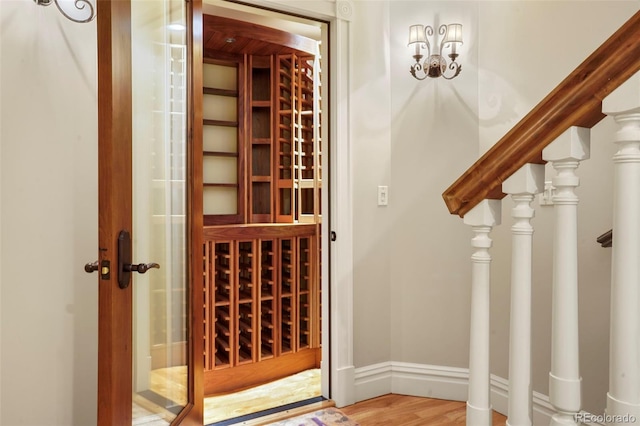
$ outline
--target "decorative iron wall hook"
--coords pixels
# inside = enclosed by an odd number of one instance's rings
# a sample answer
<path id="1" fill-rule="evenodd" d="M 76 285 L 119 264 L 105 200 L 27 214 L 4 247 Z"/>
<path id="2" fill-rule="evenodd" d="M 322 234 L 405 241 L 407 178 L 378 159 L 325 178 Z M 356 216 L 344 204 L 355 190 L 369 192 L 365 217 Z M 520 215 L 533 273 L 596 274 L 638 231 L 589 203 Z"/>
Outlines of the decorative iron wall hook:
<path id="1" fill-rule="evenodd" d="M 70 15 L 61 7 L 58 0 L 33 0 L 37 5 L 48 6 L 54 3 L 61 13 L 68 19 L 74 22 L 81 23 L 87 23 L 92 21 L 96 16 L 96 11 L 94 5 L 88 0 L 73 0 L 74 5 L 77 10 L 82 11 L 86 9 L 89 13 L 88 17 L 83 19 L 77 18 Z"/>

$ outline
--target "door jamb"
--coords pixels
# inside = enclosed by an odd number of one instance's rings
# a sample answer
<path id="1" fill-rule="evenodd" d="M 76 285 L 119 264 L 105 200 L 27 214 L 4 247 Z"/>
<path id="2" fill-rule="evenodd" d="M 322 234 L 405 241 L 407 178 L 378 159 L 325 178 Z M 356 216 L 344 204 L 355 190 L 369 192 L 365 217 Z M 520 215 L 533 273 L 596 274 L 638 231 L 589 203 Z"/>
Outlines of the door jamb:
<path id="1" fill-rule="evenodd" d="M 325 141 L 323 151 L 329 153 L 329 180 L 324 182 L 322 205 L 328 207 L 329 219 L 322 229 L 323 277 L 329 277 L 330 297 L 323 297 L 323 317 L 330 320 L 323 322 L 323 336 L 329 336 L 330 345 L 323 344 L 323 360 L 329 359 L 330 384 L 323 383 L 323 392 L 329 386 L 329 397 L 340 407 L 356 403 L 355 386 L 355 369 L 353 359 L 353 236 L 352 175 L 349 109 L 350 111 L 350 73 L 351 67 L 350 42 L 350 24 L 354 11 L 352 0 L 301 2 L 292 2 L 285 0 L 246 0 L 242 1 L 228 0 L 236 2 L 329 22 L 329 79 L 330 83 L 329 103 L 330 107 L 328 147 Z M 329 238 L 334 231 L 337 239 L 332 242 Z M 323 382 L 327 375 L 323 373 Z"/>

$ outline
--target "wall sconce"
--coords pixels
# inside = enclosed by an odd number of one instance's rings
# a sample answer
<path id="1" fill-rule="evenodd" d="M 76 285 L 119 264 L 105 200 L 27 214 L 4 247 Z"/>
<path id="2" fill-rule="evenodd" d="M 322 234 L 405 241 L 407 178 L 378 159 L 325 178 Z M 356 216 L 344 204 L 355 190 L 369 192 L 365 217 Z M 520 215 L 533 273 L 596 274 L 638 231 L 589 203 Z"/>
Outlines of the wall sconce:
<path id="1" fill-rule="evenodd" d="M 93 20 L 96 16 L 96 12 L 94 7 L 92 3 L 88 0 L 69 0 L 68 3 L 73 2 L 75 7 L 79 11 L 84 11 L 86 7 L 89 14 L 87 18 L 80 18 L 74 17 L 68 14 L 60 5 L 58 0 L 33 0 L 37 5 L 48 6 L 54 3 L 62 14 L 67 18 L 72 21 L 79 23 L 87 23 Z"/>
<path id="2" fill-rule="evenodd" d="M 452 79 L 459 75 L 461 71 L 461 65 L 455 61 L 459 55 L 456 52 L 457 44 L 462 45 L 462 24 L 452 24 L 446 25 L 442 24 L 438 30 L 438 35 L 434 39 L 433 50 L 428 38 L 434 36 L 434 30 L 432 26 L 414 25 L 410 26 L 410 33 L 408 46 L 414 43 L 415 47 L 415 53 L 413 57 L 416 63 L 411 66 L 410 72 L 413 77 L 419 80 L 423 80 L 427 77 L 436 78 L 441 76 L 447 79 Z M 443 48 L 450 48 L 451 52 L 448 55 L 452 62 L 447 65 L 447 61 L 442 55 Z M 427 57 L 422 65 L 420 62 L 423 57 L 422 53 L 422 49 L 427 49 Z M 445 75 L 447 68 L 453 72 L 449 76 Z M 437 43 L 438 36 L 443 36 L 441 42 Z M 420 72 L 425 75 L 421 77 L 416 74 Z"/>

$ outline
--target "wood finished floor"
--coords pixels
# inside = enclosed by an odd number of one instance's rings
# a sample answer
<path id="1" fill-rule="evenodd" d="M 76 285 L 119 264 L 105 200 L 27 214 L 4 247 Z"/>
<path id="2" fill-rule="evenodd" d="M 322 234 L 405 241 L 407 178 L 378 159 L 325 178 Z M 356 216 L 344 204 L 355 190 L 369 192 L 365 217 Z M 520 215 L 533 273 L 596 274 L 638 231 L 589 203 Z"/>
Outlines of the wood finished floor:
<path id="1" fill-rule="evenodd" d="M 348 417 L 357 422 L 362 426 L 447 426 L 466 425 L 466 403 L 462 402 L 391 394 L 360 402 L 350 406 L 340 408 Z M 506 422 L 506 417 L 494 411 L 493 420 L 493 426 L 504 426 Z"/>
<path id="2" fill-rule="evenodd" d="M 362 426 L 454 426 L 466 424 L 466 402 L 461 402 L 392 394 L 388 394 L 341 408 L 344 413 Z M 205 399 L 205 425 L 214 422 L 276 406 L 296 400 L 301 400 L 320 395 L 320 377 L 319 370 L 310 370 L 289 378 L 234 394 Z M 179 385 L 177 392 L 169 392 L 164 382 L 183 382 L 185 371 L 179 368 L 175 368 L 170 371 L 158 371 L 153 374 L 162 376 L 152 377 L 153 390 L 166 397 L 171 396 L 179 401 L 184 390 Z M 242 424 L 247 425 L 263 425 L 327 406 L 334 405 L 330 400 L 322 404 L 304 407 Z M 494 411 L 493 426 L 506 426 L 506 417 Z M 142 423 L 147 426 L 143 415 Z M 168 424 L 164 422 L 150 424 Z"/>

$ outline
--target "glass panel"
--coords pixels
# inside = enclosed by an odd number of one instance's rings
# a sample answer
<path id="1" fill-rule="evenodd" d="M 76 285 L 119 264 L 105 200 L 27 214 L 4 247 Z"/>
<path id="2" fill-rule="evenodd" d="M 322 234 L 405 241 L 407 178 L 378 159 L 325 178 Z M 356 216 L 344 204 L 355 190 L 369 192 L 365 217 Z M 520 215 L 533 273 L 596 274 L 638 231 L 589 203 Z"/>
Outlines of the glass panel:
<path id="1" fill-rule="evenodd" d="M 186 175 L 186 70 L 187 62 L 184 0 L 132 0 L 133 164 L 133 208 L 134 262 L 142 263 L 157 262 L 161 269 L 152 269 L 144 274 L 133 274 L 134 310 L 133 389 L 133 424 L 169 424 L 184 407 L 187 401 L 187 293 Z"/>

